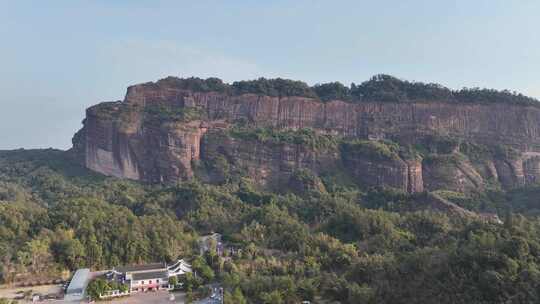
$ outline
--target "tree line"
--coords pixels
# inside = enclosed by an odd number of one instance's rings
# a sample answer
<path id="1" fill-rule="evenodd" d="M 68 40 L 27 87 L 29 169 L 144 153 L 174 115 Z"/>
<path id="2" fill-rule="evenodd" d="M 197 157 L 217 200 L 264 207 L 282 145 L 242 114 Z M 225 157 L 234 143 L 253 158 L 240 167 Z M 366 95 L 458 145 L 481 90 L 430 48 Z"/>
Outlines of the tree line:
<path id="1" fill-rule="evenodd" d="M 349 87 L 339 82 L 322 83 L 311 86 L 301 81 L 279 78 L 272 79 L 260 78 L 255 80 L 239 81 L 228 84 L 217 78 L 210 78 L 204 79 L 195 77 L 187 78 L 169 77 L 158 81 L 154 84 L 149 84 L 157 87 L 166 86 L 171 86 L 181 89 L 203 92 L 218 92 L 236 95 L 249 93 L 277 97 L 297 96 L 317 99 L 325 102 L 333 100 L 340 100 L 353 103 L 364 102 L 396 102 L 400 103 L 413 102 L 434 102 L 479 103 L 489 104 L 500 103 L 523 105 L 538 105 L 538 100 L 513 91 L 478 88 L 465 88 L 458 90 L 453 90 L 438 84 L 403 80 L 393 76 L 383 74 L 379 74 L 359 84 L 351 83 Z"/>

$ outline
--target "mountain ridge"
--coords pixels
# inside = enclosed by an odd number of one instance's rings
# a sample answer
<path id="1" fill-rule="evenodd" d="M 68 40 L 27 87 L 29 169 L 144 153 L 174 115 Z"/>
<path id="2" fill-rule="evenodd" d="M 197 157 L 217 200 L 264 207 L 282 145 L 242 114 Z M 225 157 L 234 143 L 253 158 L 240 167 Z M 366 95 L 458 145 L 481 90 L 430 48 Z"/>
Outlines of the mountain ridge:
<path id="1" fill-rule="evenodd" d="M 349 102 L 337 100 L 322 102 L 315 97 L 273 96 L 250 93 L 249 90 L 295 92 L 310 89 L 304 83 L 285 80 L 261 80 L 231 85 L 242 94 L 236 95 L 227 91 L 231 86 L 213 78 L 207 80 L 167 78 L 161 81 L 130 86 L 123 101 L 101 103 L 87 109 L 83 129 L 74 136 L 74 150 L 87 168 L 107 175 L 151 182 L 173 182 L 197 178 L 213 183 L 225 180 L 211 172 L 197 176 L 202 167 L 215 167 L 211 163 L 216 161 L 235 172 L 254 179 L 261 185 L 276 188 L 288 183 L 288 179 L 296 170 L 307 169 L 322 175 L 331 168 L 344 167 L 347 175 L 361 186 L 387 186 L 411 192 L 443 190 L 466 191 L 494 186 L 508 188 L 534 183 L 540 178 L 540 108 L 519 103 L 455 103 L 439 100 L 406 102 L 384 101 Z M 331 136 L 337 139 L 340 144 L 322 149 L 304 144 Z M 381 77 L 375 80 L 383 89 L 372 96 L 388 95 L 383 88 L 395 84 L 396 79 Z M 237 137 L 239 129 L 260 134 L 243 137 Z M 261 140 L 260 136 L 272 136 L 273 142 Z M 373 157 L 375 149 L 385 157 Z M 402 87 L 421 85 L 405 82 Z M 428 88 L 440 88 L 433 85 L 424 85 Z M 368 82 L 359 86 L 374 86 Z M 383 151 L 391 149 L 392 155 Z"/>

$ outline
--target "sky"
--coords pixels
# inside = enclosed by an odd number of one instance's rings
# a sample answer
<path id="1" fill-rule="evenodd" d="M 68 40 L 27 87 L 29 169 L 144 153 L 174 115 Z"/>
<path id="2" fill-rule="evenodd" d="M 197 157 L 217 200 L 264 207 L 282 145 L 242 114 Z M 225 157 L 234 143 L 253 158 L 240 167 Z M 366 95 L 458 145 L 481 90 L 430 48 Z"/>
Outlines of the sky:
<path id="1" fill-rule="evenodd" d="M 224 0 L 220 1 L 80 0 L 0 0 L 0 149 L 33 148 L 51 148 L 68 149 L 71 145 L 71 137 L 80 128 L 85 108 L 102 101 L 122 100 L 128 85 L 157 80 L 170 75 L 182 77 L 218 77 L 228 82 L 261 77 L 280 77 L 301 80 L 311 84 L 333 81 L 361 83 L 376 74 L 385 73 L 407 80 L 439 83 L 451 88 L 482 87 L 514 90 L 540 99 L 540 17 L 540 0 L 509 1 L 501 0 L 420 0 L 342 1 L 338 0 L 258 1 Z"/>

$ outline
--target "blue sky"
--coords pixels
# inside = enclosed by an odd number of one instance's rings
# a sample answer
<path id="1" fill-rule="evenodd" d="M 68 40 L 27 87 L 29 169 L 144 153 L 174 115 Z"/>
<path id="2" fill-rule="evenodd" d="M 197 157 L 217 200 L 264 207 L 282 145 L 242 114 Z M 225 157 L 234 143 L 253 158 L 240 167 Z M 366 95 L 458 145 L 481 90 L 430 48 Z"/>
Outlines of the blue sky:
<path id="1" fill-rule="evenodd" d="M 81 126 L 85 108 L 100 101 L 123 99 L 127 85 L 154 80 L 170 75 L 179 76 L 219 77 L 227 81 L 265 77 L 282 77 L 303 80 L 311 84 L 337 80 L 346 84 L 362 82 L 374 74 L 385 73 L 409 80 L 437 82 L 452 88 L 471 87 L 485 87 L 516 90 L 540 99 L 540 17 L 540 1 L 466 0 L 447 1 L 419 0 L 397 1 L 306 1 L 220 1 L 54 0 L 48 1 L 0 0 L 0 149 L 29 148 L 69 148 L 72 134 Z"/>

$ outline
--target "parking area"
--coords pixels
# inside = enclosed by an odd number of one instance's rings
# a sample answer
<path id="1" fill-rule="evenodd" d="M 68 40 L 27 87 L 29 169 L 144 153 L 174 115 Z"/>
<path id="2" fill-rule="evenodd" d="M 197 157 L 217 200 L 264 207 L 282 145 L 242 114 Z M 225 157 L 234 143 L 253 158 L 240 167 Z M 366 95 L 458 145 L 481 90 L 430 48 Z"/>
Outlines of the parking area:
<path id="1" fill-rule="evenodd" d="M 30 296 L 27 298 L 26 302 L 31 302 L 31 297 L 33 294 L 50 295 L 56 295 L 62 293 L 62 285 L 58 285 L 45 285 L 29 287 L 18 287 L 4 286 L 0 288 L 0 298 L 13 299 L 18 299 L 20 303 L 25 303 L 25 300 L 20 298 L 26 294 Z"/>
<path id="2" fill-rule="evenodd" d="M 180 304 L 185 304 L 185 293 L 173 293 L 174 297 L 174 300 L 171 300 L 169 292 L 165 291 L 156 291 L 154 292 L 144 292 L 132 294 L 131 296 L 123 298 L 119 298 L 114 300 L 107 301 L 107 303 L 122 304 L 145 304 L 150 303 L 163 304 L 167 303 L 169 304 L 173 303 Z"/>
<path id="3" fill-rule="evenodd" d="M 121 304 L 145 304 L 149 303 L 166 304 L 184 304 L 186 299 L 185 294 L 186 293 L 178 292 L 173 293 L 175 299 L 171 301 L 170 293 L 166 291 L 156 291 L 154 292 L 147 292 L 135 293 L 128 297 L 120 298 L 106 301 L 106 303 Z M 0 298 L 15 299 L 26 293 L 32 295 L 36 293 L 45 294 L 52 294 L 61 292 L 62 285 L 43 285 L 45 286 L 25 287 L 0 287 Z M 50 300 L 37 303 L 53 303 L 57 304 L 78 303 L 80 301 L 73 302 L 62 300 Z M 24 299 L 18 299 L 19 303 L 32 303 L 31 297 Z"/>

